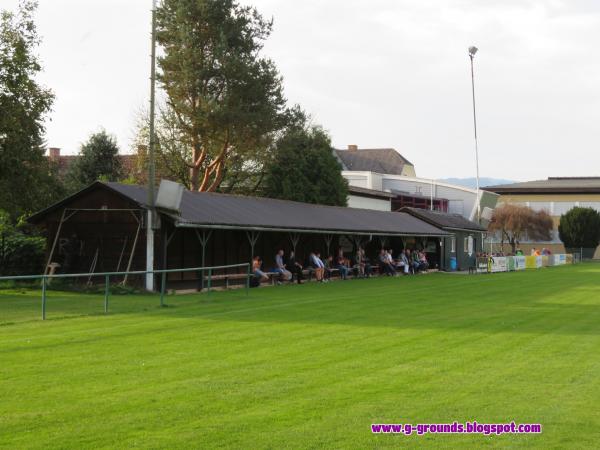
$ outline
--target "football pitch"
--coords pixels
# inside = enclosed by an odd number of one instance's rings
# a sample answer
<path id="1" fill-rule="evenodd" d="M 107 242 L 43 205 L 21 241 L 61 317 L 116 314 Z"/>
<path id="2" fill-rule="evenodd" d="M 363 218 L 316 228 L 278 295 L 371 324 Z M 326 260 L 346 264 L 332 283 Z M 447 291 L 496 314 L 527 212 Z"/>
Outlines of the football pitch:
<path id="1" fill-rule="evenodd" d="M 197 295 L 167 296 L 164 309 L 155 295 L 117 295 L 110 297 L 110 314 L 103 315 L 103 296 L 49 291 L 46 322 L 40 320 L 40 291 L 24 289 L 0 290 L 0 447 L 13 449 L 40 448 L 237 448 L 241 449 L 322 448 L 598 448 L 600 432 L 600 264 L 589 263 L 530 271 L 471 276 L 440 274 L 252 289 L 247 297 L 243 290 Z M 436 424 L 457 422 L 542 424 L 542 434 L 372 434 L 371 424 Z"/>

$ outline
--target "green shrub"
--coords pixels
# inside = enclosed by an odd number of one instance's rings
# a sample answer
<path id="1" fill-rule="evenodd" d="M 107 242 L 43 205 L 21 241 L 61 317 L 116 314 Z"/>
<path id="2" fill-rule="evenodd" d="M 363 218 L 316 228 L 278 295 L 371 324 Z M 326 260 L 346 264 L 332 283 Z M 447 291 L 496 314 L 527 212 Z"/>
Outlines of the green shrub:
<path id="1" fill-rule="evenodd" d="M 596 248 L 600 242 L 600 213 L 591 208 L 574 207 L 565 214 L 561 216 L 559 227 L 559 235 L 561 240 L 566 248 Z"/>
<path id="2" fill-rule="evenodd" d="M 0 275 L 4 276 L 15 275 L 20 275 L 39 274 L 43 271 L 45 254 L 45 239 L 39 236 L 28 234 L 22 231 L 20 227 L 13 225 L 7 213 L 0 210 Z"/>

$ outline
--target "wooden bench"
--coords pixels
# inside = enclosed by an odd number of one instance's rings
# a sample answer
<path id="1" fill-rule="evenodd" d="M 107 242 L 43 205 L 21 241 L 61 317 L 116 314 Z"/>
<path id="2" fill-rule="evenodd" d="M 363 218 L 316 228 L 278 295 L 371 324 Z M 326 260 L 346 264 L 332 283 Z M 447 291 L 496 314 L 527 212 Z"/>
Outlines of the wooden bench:
<path id="1" fill-rule="evenodd" d="M 225 281 L 225 289 L 229 289 L 229 284 L 230 280 L 244 280 L 248 277 L 247 273 L 234 273 L 230 274 L 226 274 L 210 275 L 211 286 L 213 281 Z M 269 278 L 273 286 L 276 279 L 282 275 L 278 272 L 264 272 Z M 208 278 L 209 277 L 205 276 L 205 283 L 208 282 Z M 255 276 L 252 272 L 249 275 L 251 278 Z"/>
<path id="2" fill-rule="evenodd" d="M 229 289 L 229 281 L 231 280 L 235 280 L 246 279 L 248 275 L 247 273 L 237 273 L 233 274 L 227 274 L 211 275 L 210 279 L 211 283 L 211 286 L 213 281 L 220 281 L 224 280 L 225 282 L 225 289 Z M 205 281 L 208 281 L 208 276 L 205 276 Z M 252 274 L 249 275 L 252 276 Z"/>

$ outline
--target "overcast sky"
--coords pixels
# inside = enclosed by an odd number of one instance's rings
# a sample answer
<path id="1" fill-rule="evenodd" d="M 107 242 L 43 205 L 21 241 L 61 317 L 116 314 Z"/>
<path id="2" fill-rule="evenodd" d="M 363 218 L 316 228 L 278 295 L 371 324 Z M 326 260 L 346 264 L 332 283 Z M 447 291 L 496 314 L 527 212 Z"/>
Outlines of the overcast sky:
<path id="1" fill-rule="evenodd" d="M 437 178 L 474 176 L 475 172 L 468 45 L 479 46 L 475 69 L 481 175 L 522 180 L 561 176 L 600 175 L 600 1 L 596 0 L 436 0 L 255 0 L 243 2 L 255 5 L 264 16 L 274 18 L 274 31 L 265 48 L 265 54 L 274 59 L 284 78 L 286 94 L 290 103 L 299 103 L 330 132 L 335 146 L 394 147 L 415 164 L 417 175 Z M 45 69 L 41 80 L 55 91 L 56 99 L 47 132 L 47 145 L 61 147 L 64 153 L 76 153 L 81 142 L 101 127 L 116 135 L 122 150 L 129 152 L 136 112 L 148 102 L 150 9 L 152 0 L 41 0 L 37 20 L 43 43 L 39 50 Z M 1 0 L 2 8 L 14 8 L 17 0 Z"/>

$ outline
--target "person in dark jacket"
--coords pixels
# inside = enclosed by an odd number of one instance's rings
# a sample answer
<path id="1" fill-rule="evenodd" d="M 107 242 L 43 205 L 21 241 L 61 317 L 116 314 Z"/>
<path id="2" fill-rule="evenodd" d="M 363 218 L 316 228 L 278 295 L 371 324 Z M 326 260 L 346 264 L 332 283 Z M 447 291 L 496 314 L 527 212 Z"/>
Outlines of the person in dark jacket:
<path id="1" fill-rule="evenodd" d="M 295 278 L 298 284 L 302 284 L 303 278 L 304 280 L 303 273 L 303 267 L 300 263 L 296 261 L 295 252 L 291 251 L 289 256 L 286 262 L 286 267 L 292 274 L 292 283 Z"/>

